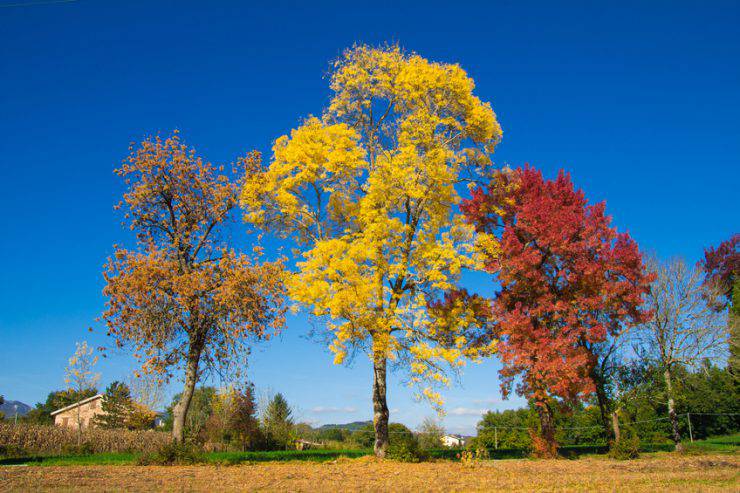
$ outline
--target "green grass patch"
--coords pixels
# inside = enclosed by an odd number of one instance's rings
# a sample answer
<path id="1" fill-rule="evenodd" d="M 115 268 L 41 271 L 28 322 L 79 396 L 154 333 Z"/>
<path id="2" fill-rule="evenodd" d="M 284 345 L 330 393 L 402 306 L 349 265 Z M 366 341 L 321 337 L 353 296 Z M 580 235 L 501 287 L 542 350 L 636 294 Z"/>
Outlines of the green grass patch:
<path id="1" fill-rule="evenodd" d="M 710 437 L 706 439 L 696 441 L 692 443 L 688 442 L 684 442 L 684 447 L 687 452 L 694 452 L 698 453 L 705 452 L 717 452 L 728 453 L 737 451 L 740 446 L 740 433 L 735 433 L 735 434 L 716 437 Z"/>

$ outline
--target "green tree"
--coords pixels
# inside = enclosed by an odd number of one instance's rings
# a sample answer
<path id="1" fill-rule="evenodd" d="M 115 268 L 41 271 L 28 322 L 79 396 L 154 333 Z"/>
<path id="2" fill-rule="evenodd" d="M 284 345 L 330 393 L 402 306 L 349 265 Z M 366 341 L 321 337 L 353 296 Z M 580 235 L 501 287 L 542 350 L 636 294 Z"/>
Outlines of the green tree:
<path id="1" fill-rule="evenodd" d="M 203 433 L 206 427 L 206 424 L 213 411 L 213 403 L 218 390 L 214 387 L 210 386 L 195 387 L 190 403 L 189 411 L 184 422 L 184 439 L 193 442 L 201 442 L 204 438 Z M 172 403 L 166 408 L 167 416 L 165 423 L 165 430 L 171 430 L 173 426 L 173 410 L 181 400 L 182 396 L 178 393 L 173 398 Z"/>
<path id="2" fill-rule="evenodd" d="M 266 437 L 272 447 L 283 448 L 287 448 L 293 437 L 293 425 L 292 410 L 284 396 L 278 392 L 268 403 L 263 413 L 262 420 Z"/>
<path id="3" fill-rule="evenodd" d="M 106 388 L 101 407 L 102 413 L 95 417 L 95 423 L 102 428 L 112 429 L 125 427 L 128 417 L 132 410 L 132 400 L 130 390 L 126 384 L 119 381 L 114 381 Z"/>
<path id="4" fill-rule="evenodd" d="M 335 427 L 330 428 L 324 428 L 318 431 L 316 436 L 318 440 L 327 441 L 338 441 L 340 442 L 345 441 L 348 435 L 348 432 L 342 429 Z"/>
<path id="5" fill-rule="evenodd" d="M 389 441 L 390 445 L 401 442 L 409 441 L 414 439 L 413 432 L 407 427 L 400 423 L 391 423 L 388 425 Z M 369 423 L 356 431 L 354 434 L 354 438 L 359 447 L 366 448 L 372 448 L 375 442 L 374 429 L 373 423 Z"/>
<path id="6" fill-rule="evenodd" d="M 439 448 L 441 445 L 441 439 L 445 432 L 439 421 L 432 417 L 426 417 L 419 426 L 418 431 L 418 437 L 420 448 L 427 449 Z"/>
<path id="7" fill-rule="evenodd" d="M 517 410 L 490 411 L 484 414 L 477 426 L 477 436 L 475 442 L 478 447 L 493 449 L 499 448 L 506 449 L 528 449 L 531 445 L 530 429 L 535 429 L 537 425 L 537 414 L 529 408 L 522 408 Z"/>

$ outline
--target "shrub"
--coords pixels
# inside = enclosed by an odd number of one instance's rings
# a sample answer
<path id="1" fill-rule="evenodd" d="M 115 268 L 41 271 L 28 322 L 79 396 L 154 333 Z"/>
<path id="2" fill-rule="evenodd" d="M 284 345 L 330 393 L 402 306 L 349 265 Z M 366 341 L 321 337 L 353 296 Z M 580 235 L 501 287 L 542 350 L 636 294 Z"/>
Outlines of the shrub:
<path id="1" fill-rule="evenodd" d="M 142 465 L 190 465 L 205 462 L 205 457 L 200 449 L 194 445 L 186 443 L 171 442 L 162 446 L 155 453 L 145 453 L 137 460 L 137 464 Z"/>
<path id="2" fill-rule="evenodd" d="M 412 436 L 409 438 L 392 440 L 390 443 L 385 456 L 390 459 L 405 462 L 417 463 L 427 459 L 426 454 L 423 453 L 416 438 Z"/>
<path id="3" fill-rule="evenodd" d="M 6 450 L 21 451 L 28 455 L 58 455 L 64 453 L 88 453 L 155 452 L 163 445 L 170 442 L 172 438 L 169 434 L 153 430 L 139 431 L 131 431 L 123 429 L 108 430 L 99 428 L 88 428 L 83 430 L 82 437 L 83 448 L 75 449 L 78 445 L 78 434 L 76 429 L 58 426 L 47 425 L 0 423 L 0 442 Z"/>
<path id="4" fill-rule="evenodd" d="M 621 438 L 617 441 L 610 442 L 609 457 L 619 460 L 627 460 L 639 458 L 639 453 L 640 441 L 638 436 L 634 435 L 629 435 Z"/>
<path id="5" fill-rule="evenodd" d="M 0 444 L 0 457 L 5 458 L 22 458 L 30 455 L 26 450 L 17 446 L 13 445 Z"/>
<path id="6" fill-rule="evenodd" d="M 486 448 L 476 448 L 463 451 L 457 455 L 460 459 L 461 463 L 465 466 L 472 467 L 482 460 L 486 460 L 490 459 L 490 454 Z"/>
<path id="7" fill-rule="evenodd" d="M 64 443 L 61 447 L 61 453 L 64 455 L 92 455 L 94 452 L 94 448 L 92 444 L 88 442 L 84 442 L 80 444 L 73 443 L 75 444 Z"/>

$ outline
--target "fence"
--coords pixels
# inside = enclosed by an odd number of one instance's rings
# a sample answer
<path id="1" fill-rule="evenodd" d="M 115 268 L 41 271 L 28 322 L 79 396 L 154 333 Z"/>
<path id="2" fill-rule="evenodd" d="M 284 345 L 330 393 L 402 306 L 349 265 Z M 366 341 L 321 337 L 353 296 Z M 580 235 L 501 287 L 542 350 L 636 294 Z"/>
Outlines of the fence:
<path id="1" fill-rule="evenodd" d="M 740 413 L 685 413 L 677 416 L 679 423 L 679 431 L 684 439 L 689 442 L 711 436 L 740 432 Z M 661 417 L 619 422 L 621 430 L 634 433 L 640 438 L 644 451 L 670 450 L 673 446 L 670 417 Z M 608 439 L 603 432 L 603 423 L 585 426 L 557 426 L 558 440 L 561 451 L 578 453 L 592 447 L 595 454 L 608 449 Z M 516 456 L 526 449 L 530 439 L 529 434 L 533 426 L 492 426 L 485 430 L 488 434 L 493 433 L 493 438 L 482 445 L 494 451 L 501 450 L 502 456 Z M 350 429 L 339 427 L 333 429 L 340 430 L 357 441 L 358 437 L 366 440 L 374 436 L 373 429 Z M 500 447 L 500 435 L 514 432 L 519 434 L 516 447 Z M 406 431 L 388 431 L 392 443 L 394 436 L 410 434 Z M 444 455 L 444 449 L 440 449 L 439 455 Z M 423 433 L 415 432 L 416 437 Z M 579 433 L 584 431 L 592 433 Z"/>

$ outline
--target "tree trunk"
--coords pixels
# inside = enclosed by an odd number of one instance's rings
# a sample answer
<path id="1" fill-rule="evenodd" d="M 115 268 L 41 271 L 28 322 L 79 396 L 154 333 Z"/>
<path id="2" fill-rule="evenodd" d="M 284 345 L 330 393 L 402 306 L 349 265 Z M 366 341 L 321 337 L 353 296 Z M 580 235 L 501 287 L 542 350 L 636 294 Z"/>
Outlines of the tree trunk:
<path id="1" fill-rule="evenodd" d="M 555 430 L 551 407 L 545 402 L 541 402 L 536 405 L 538 414 L 540 421 L 541 432 L 540 437 L 541 443 L 534 446 L 534 455 L 541 458 L 553 458 L 557 456 L 557 443 L 555 439 Z"/>
<path id="2" fill-rule="evenodd" d="M 672 428 L 672 433 L 676 451 L 681 451 L 683 448 L 681 443 L 681 439 L 678 426 L 678 421 L 675 410 L 675 404 L 674 402 L 670 368 L 666 368 L 664 375 L 668 400 L 668 410 Z"/>
<path id="3" fill-rule="evenodd" d="M 375 434 L 374 452 L 376 456 L 381 458 L 385 457 L 386 451 L 389 441 L 388 423 L 389 415 L 386 398 L 386 386 L 387 360 L 385 356 L 375 356 L 374 361 L 373 400 L 374 414 L 373 419 Z"/>
<path id="4" fill-rule="evenodd" d="M 184 440 L 184 432 L 185 420 L 191 403 L 198 377 L 198 368 L 200 355 L 200 351 L 190 350 L 186 368 L 185 385 L 180 399 L 173 410 L 173 439 L 181 444 Z"/>
<path id="5" fill-rule="evenodd" d="M 598 376 L 594 372 L 593 379 L 596 390 L 596 395 L 599 408 L 601 421 L 607 441 L 612 438 L 616 438 L 612 434 L 608 417 L 609 402 L 605 392 L 603 379 Z"/>
<path id="6" fill-rule="evenodd" d="M 620 435 L 619 422 L 617 410 L 612 411 L 612 431 L 614 438 L 615 443 L 618 443 L 620 439 Z"/>

